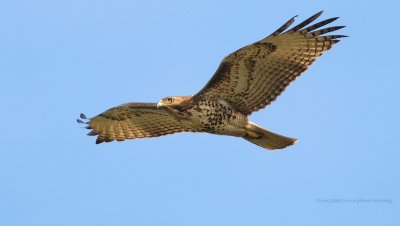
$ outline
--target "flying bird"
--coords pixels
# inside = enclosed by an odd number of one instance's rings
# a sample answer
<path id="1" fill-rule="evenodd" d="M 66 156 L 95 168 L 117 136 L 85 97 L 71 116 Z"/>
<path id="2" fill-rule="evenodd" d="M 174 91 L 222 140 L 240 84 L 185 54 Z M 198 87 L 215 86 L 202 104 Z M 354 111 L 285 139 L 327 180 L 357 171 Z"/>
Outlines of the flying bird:
<path id="1" fill-rule="evenodd" d="M 87 118 L 84 114 L 80 115 L 79 123 L 87 123 L 86 128 L 91 130 L 88 135 L 97 136 L 96 143 L 122 141 L 129 139 L 154 137 L 181 132 L 202 132 L 239 137 L 269 150 L 284 148 L 295 143 L 296 139 L 280 135 L 267 130 L 248 120 L 248 116 L 265 107 L 275 100 L 295 78 L 299 76 L 324 52 L 340 41 L 346 35 L 323 35 L 345 27 L 341 26 L 322 27 L 334 21 L 339 17 L 327 19 L 309 26 L 314 21 L 321 15 L 321 11 L 296 26 L 288 29 L 294 21 L 295 16 L 266 38 L 244 47 L 228 55 L 224 58 L 213 76 L 205 86 L 197 93 L 191 96 L 171 96 L 163 98 L 157 103 L 127 103 L 110 109 L 92 118 Z"/>

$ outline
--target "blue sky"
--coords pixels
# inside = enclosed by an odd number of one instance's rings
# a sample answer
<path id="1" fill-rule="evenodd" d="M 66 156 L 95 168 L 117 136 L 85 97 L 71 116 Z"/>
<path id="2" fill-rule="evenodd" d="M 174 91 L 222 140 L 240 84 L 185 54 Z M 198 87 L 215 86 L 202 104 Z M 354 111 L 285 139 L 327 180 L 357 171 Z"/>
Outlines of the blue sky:
<path id="1" fill-rule="evenodd" d="M 2 106 L 0 166 L 0 225 L 60 226 L 67 225 L 255 225 L 399 225 L 399 164 L 400 141 L 399 74 L 398 69 L 400 5 L 397 1 L 258 1 L 147 1 L 54 1 L 15 1 L 0 2 L 0 99 Z M 269 152 L 239 138 L 202 134 L 180 134 L 153 139 L 143 139 L 97 145 L 75 121 L 81 112 L 93 116 L 113 106 L 132 101 L 156 102 L 164 96 L 193 94 L 207 82 L 224 56 L 241 47 L 267 36 L 294 15 L 298 15 L 297 23 L 321 10 L 326 10 L 320 19 L 341 16 L 334 24 L 348 27 L 336 33 L 350 36 L 326 53 L 299 78 L 268 108 L 251 116 L 251 120 L 273 131 L 299 139 L 295 146 L 276 152 Z M 376 200 L 392 200 L 381 204 Z"/>

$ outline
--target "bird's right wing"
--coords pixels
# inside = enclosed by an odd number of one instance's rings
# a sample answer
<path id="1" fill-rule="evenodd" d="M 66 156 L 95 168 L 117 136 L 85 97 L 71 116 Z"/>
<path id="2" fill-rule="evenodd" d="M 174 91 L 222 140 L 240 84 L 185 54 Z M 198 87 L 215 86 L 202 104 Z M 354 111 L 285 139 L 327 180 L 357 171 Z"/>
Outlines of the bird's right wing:
<path id="1" fill-rule="evenodd" d="M 128 103 L 110 109 L 90 119 L 86 122 L 82 121 L 87 119 L 83 113 L 80 117 L 84 120 L 78 119 L 78 122 L 88 124 L 86 128 L 91 130 L 87 135 L 94 136 L 98 136 L 95 143 L 110 142 L 114 140 L 121 141 L 128 139 L 155 137 L 180 132 L 189 132 L 192 130 L 182 125 L 176 118 L 175 118 L 165 111 L 158 108 L 156 103 Z"/>

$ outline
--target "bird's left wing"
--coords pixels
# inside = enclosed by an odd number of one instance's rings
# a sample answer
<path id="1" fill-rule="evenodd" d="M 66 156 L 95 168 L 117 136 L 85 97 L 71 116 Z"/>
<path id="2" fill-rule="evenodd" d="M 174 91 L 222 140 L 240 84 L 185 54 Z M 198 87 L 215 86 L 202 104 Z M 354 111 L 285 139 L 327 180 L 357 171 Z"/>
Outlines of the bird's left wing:
<path id="1" fill-rule="evenodd" d="M 110 142 L 114 140 L 121 141 L 128 139 L 155 137 L 180 132 L 190 131 L 192 130 L 184 126 L 175 118 L 165 111 L 158 108 L 156 103 L 128 103 L 110 109 L 92 118 L 85 122 L 78 118 L 78 123 L 85 123 L 89 126 L 85 127 L 92 130 L 87 135 L 94 136 L 98 136 L 95 143 Z M 85 115 L 81 114 L 81 119 L 86 120 L 87 119 Z"/>
<path id="2" fill-rule="evenodd" d="M 205 99 L 222 99 L 228 102 L 238 110 L 247 115 L 268 105 L 279 96 L 292 81 L 303 72 L 325 51 L 331 48 L 333 44 L 339 42 L 343 35 L 322 35 L 342 28 L 345 26 L 336 26 L 315 30 L 328 24 L 337 19 L 337 17 L 328 19 L 306 27 L 312 22 L 320 16 L 323 12 L 319 12 L 298 25 L 285 32 L 284 31 L 294 22 L 294 18 L 292 18 L 271 35 L 257 42 L 242 48 L 224 58 L 214 75 L 202 90 L 193 97 L 198 100 Z"/>

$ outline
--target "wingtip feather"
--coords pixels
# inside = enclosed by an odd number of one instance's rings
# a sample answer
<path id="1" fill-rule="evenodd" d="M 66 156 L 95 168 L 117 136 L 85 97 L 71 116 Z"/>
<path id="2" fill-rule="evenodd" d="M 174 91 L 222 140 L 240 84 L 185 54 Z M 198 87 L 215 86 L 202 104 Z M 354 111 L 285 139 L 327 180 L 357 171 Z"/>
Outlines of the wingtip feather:
<path id="1" fill-rule="evenodd" d="M 298 15 L 296 15 L 290 19 L 280 27 L 274 32 L 271 34 L 274 36 L 276 36 L 280 34 L 287 29 L 290 25 L 294 23 L 295 19 Z"/>
<path id="2" fill-rule="evenodd" d="M 338 19 L 340 17 L 334 17 L 332 18 L 331 18 L 321 21 L 317 23 L 304 28 L 300 30 L 300 33 L 305 33 L 310 32 L 314 30 L 324 26 Z"/>
<path id="3" fill-rule="evenodd" d="M 286 32 L 295 32 L 299 30 L 316 20 L 323 12 L 324 11 L 321 11 L 317 13 L 308 18 L 299 24 L 292 28 L 288 31 Z"/>
<path id="4" fill-rule="evenodd" d="M 86 114 L 80 113 L 80 118 L 82 119 L 86 119 L 88 118 L 84 115 Z"/>

